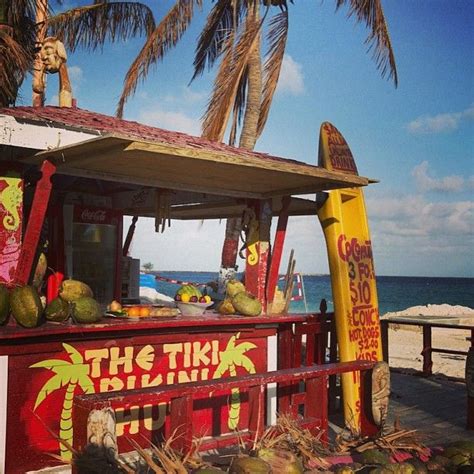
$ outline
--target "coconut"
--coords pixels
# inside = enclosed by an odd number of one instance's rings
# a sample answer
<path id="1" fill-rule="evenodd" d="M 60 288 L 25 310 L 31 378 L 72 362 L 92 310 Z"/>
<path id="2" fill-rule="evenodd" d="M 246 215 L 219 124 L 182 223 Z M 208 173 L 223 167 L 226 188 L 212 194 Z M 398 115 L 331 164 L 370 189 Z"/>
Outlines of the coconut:
<path id="1" fill-rule="evenodd" d="M 85 296 L 88 297 L 93 297 L 93 293 L 90 287 L 86 284 L 77 280 L 69 279 L 62 282 L 59 292 L 59 296 L 64 300 L 69 302 L 77 300 L 77 299 Z"/>
<path id="2" fill-rule="evenodd" d="M 83 323 L 92 323 L 96 322 L 101 319 L 102 315 L 101 309 L 97 301 L 92 298 L 87 296 L 84 296 L 74 301 L 73 306 L 73 310 L 72 314 L 73 318 L 76 322 Z"/>
<path id="3" fill-rule="evenodd" d="M 248 292 L 241 292 L 232 297 L 232 304 L 238 313 L 247 316 L 257 316 L 262 312 L 262 307 L 261 303 L 258 298 L 257 298 Z"/>
<path id="4" fill-rule="evenodd" d="M 45 254 L 44 253 L 40 253 L 37 264 L 35 270 L 32 283 L 35 288 L 40 288 L 43 282 L 43 280 L 47 270 L 47 259 Z"/>
<path id="5" fill-rule="evenodd" d="M 226 289 L 226 293 L 229 298 L 233 298 L 236 295 L 241 292 L 245 292 L 245 287 L 243 283 L 238 280 L 233 279 L 235 280 L 230 280 L 227 282 Z"/>
<path id="6" fill-rule="evenodd" d="M 273 472 L 280 472 L 288 474 L 304 474 L 304 469 L 298 458 L 292 453 L 288 451 L 268 448 L 258 450 L 258 457 L 269 464 Z"/>
<path id="7" fill-rule="evenodd" d="M 240 456 L 234 458 L 228 472 L 230 474 L 270 474 L 272 470 L 269 464 L 261 459 L 256 457 Z"/>
<path id="8" fill-rule="evenodd" d="M 11 311 L 16 321 L 22 326 L 28 328 L 34 328 L 39 324 L 41 316 L 43 312 L 43 307 L 36 288 L 29 286 L 24 286 L 22 287 L 18 287 L 12 290 L 10 294 L 10 301 Z"/>
<path id="9" fill-rule="evenodd" d="M 235 309 L 231 301 L 228 297 L 218 304 L 218 305 L 216 309 L 218 313 L 223 314 L 235 314 Z"/>
<path id="10" fill-rule="evenodd" d="M 389 464 L 390 460 L 389 454 L 385 451 L 379 449 L 373 448 L 375 449 L 369 449 L 363 452 L 362 455 L 363 462 L 366 464 L 377 464 L 384 465 Z"/>
<path id="11" fill-rule="evenodd" d="M 57 322 L 61 322 L 65 321 L 69 318 L 70 312 L 70 307 L 69 303 L 61 298 L 57 297 L 50 302 L 46 307 L 45 312 L 45 316 L 47 320 Z"/>

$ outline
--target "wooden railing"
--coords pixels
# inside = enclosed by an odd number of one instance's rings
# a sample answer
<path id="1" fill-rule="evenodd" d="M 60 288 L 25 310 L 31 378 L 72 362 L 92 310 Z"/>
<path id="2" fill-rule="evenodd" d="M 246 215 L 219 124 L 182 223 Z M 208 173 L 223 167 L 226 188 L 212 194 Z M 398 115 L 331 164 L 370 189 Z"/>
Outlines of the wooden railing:
<path id="1" fill-rule="evenodd" d="M 307 367 L 284 369 L 271 372 L 207 381 L 185 383 L 177 385 L 152 387 L 115 392 L 75 396 L 73 407 L 74 447 L 80 450 L 88 443 L 87 434 L 87 426 L 90 415 L 94 410 L 107 410 L 119 408 L 127 410 L 132 406 L 169 402 L 170 432 L 176 435 L 173 442 L 173 447 L 180 450 L 186 450 L 191 448 L 193 437 L 193 399 L 208 396 L 213 392 L 237 388 L 248 392 L 248 428 L 242 432 L 206 440 L 202 442 L 200 449 L 210 449 L 235 442 L 237 437 L 241 439 L 254 439 L 259 437 L 265 429 L 265 396 L 267 384 L 274 383 L 285 386 L 300 386 L 304 381 L 304 393 L 293 394 L 289 407 L 293 407 L 290 411 L 301 418 L 301 425 L 315 432 L 324 431 L 323 439 L 327 439 L 328 421 L 328 380 L 330 376 L 350 372 L 359 372 L 361 380 L 361 435 L 371 435 L 376 433 L 377 428 L 373 423 L 369 410 L 371 406 L 368 378 L 375 363 L 366 361 L 356 361 L 344 363 L 315 365 Z"/>

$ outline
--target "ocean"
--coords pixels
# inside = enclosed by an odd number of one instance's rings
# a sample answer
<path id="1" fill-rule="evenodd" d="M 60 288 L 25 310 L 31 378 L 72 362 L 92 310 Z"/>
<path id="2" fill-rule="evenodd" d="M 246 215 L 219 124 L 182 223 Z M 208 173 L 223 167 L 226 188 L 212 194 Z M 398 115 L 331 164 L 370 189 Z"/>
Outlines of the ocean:
<path id="1" fill-rule="evenodd" d="M 444 278 L 377 276 L 377 286 L 380 314 L 396 311 L 400 311 L 413 306 L 432 304 L 442 304 L 459 305 L 474 308 L 474 278 Z M 304 300 L 296 300 L 291 302 L 290 311 L 295 312 L 318 311 L 321 298 L 327 299 L 328 311 L 333 311 L 331 287 L 329 275 L 303 275 L 303 284 L 306 301 L 306 309 Z M 217 272 L 208 272 L 165 271 L 158 273 L 159 277 L 185 282 L 198 283 L 205 283 L 217 279 Z M 169 295 L 173 297 L 179 285 L 165 281 L 157 280 L 151 275 L 142 275 L 141 286 L 154 286 L 158 292 Z"/>

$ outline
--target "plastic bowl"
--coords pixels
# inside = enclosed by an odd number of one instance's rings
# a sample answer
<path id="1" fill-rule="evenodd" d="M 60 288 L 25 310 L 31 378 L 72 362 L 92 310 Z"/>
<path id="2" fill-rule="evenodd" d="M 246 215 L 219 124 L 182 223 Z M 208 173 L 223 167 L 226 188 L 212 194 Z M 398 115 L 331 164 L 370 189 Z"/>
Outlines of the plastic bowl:
<path id="1" fill-rule="evenodd" d="M 182 315 L 187 316 L 193 316 L 202 315 L 208 307 L 212 306 L 213 302 L 207 303 L 191 303 L 177 302 L 177 305 Z"/>

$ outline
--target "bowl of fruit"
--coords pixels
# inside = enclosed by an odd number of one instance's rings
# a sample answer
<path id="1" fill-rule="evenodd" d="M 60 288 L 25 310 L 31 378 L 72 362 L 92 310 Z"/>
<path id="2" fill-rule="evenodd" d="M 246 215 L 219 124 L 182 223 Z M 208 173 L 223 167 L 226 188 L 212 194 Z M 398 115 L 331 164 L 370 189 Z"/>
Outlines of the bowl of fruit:
<path id="1" fill-rule="evenodd" d="M 180 311 L 183 316 L 195 316 L 202 315 L 213 303 L 209 295 L 203 295 L 197 287 L 193 285 L 184 285 L 176 292 L 175 299 L 176 303 Z"/>

